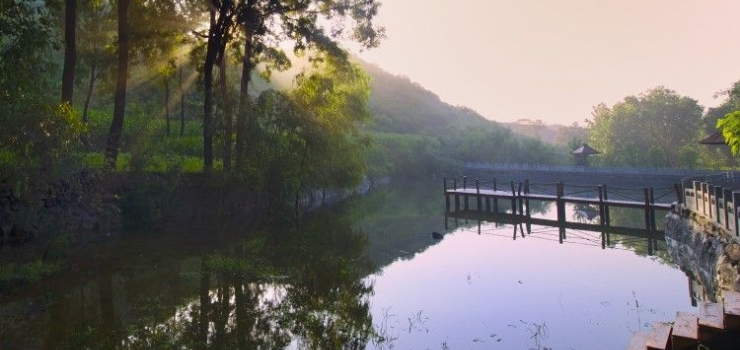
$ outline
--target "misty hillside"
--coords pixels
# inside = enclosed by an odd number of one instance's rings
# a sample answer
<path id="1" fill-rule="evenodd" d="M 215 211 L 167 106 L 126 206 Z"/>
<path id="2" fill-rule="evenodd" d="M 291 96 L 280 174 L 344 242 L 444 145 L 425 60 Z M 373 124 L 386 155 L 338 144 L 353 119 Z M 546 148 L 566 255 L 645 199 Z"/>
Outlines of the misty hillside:
<path id="1" fill-rule="evenodd" d="M 370 99 L 370 106 L 374 119 L 370 129 L 374 131 L 401 133 L 425 133 L 443 128 L 453 124 L 459 127 L 484 125 L 485 124 L 498 124 L 484 118 L 469 108 L 453 106 L 441 101 L 437 95 L 405 77 L 393 75 L 375 65 L 360 61 L 360 65 L 372 78 L 371 84 L 372 92 Z"/>
<path id="2" fill-rule="evenodd" d="M 405 77 L 392 75 L 378 66 L 359 61 L 360 66 L 372 77 L 369 106 L 373 119 L 365 128 L 371 135 L 375 145 L 368 158 L 371 176 L 400 175 L 408 177 L 421 176 L 457 169 L 460 162 L 525 163 L 556 164 L 567 162 L 569 158 L 565 147 L 555 147 L 536 137 L 523 136 L 497 122 L 488 120 L 469 108 L 453 106 L 441 101 L 437 95 Z"/>

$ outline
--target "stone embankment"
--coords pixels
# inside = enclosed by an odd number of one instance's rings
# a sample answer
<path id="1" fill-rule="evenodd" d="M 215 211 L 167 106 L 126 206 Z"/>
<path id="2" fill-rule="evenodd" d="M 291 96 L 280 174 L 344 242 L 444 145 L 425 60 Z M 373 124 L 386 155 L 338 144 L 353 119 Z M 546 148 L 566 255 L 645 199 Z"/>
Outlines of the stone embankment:
<path id="1" fill-rule="evenodd" d="M 672 259 L 687 275 L 700 283 L 706 296 L 712 301 L 722 300 L 723 291 L 740 291 L 740 241 L 728 230 L 693 213 L 687 209 L 679 205 L 666 216 L 666 227 L 665 232 L 669 255 Z"/>

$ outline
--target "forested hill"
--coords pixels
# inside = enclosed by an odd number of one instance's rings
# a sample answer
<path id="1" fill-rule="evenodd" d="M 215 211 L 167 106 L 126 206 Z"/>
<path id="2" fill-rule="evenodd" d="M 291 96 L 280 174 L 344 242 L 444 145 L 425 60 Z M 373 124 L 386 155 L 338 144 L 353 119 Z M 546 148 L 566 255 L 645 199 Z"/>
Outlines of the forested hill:
<path id="1" fill-rule="evenodd" d="M 392 75 L 376 65 L 361 61 L 359 63 L 372 78 L 371 85 L 370 107 L 374 117 L 370 129 L 374 131 L 402 133 L 418 133 L 441 128 L 453 124 L 460 126 L 467 126 L 497 123 L 484 118 L 476 112 L 468 108 L 453 106 L 441 101 L 437 95 L 405 77 Z"/>
<path id="2" fill-rule="evenodd" d="M 366 129 L 372 136 L 375 146 L 369 155 L 370 174 L 376 176 L 391 175 L 416 176 L 455 170 L 461 161 L 503 163 L 561 163 L 568 160 L 566 150 L 545 144 L 539 139 L 520 135 L 494 121 L 488 120 L 469 108 L 453 106 L 441 101 L 438 96 L 406 78 L 393 75 L 374 65 L 359 61 L 362 68 L 372 77 L 371 84 L 372 91 L 369 103 L 373 119 Z"/>

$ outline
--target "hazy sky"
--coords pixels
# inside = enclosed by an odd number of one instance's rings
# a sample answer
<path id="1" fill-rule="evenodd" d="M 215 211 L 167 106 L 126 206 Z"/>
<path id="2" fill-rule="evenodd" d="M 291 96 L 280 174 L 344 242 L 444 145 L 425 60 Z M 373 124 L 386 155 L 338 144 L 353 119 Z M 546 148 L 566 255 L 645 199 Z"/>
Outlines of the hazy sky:
<path id="1" fill-rule="evenodd" d="M 377 23 L 386 27 L 388 37 L 379 48 L 364 52 L 360 56 L 394 74 L 404 75 L 439 95 L 442 100 L 452 104 L 470 107 L 491 120 L 514 121 L 521 118 L 540 119 L 547 123 L 571 124 L 589 118 L 593 106 L 601 102 L 611 105 L 629 95 L 636 95 L 661 85 L 698 100 L 705 107 L 717 106 L 723 98 L 712 98 L 716 92 L 728 88 L 740 78 L 740 0 L 379 0 L 383 3 Z"/>

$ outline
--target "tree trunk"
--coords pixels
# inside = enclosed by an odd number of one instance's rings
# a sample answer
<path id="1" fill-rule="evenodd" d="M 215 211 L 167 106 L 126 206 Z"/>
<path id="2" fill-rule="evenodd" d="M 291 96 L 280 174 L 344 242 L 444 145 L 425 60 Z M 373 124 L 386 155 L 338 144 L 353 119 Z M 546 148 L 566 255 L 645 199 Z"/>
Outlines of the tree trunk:
<path id="1" fill-rule="evenodd" d="M 183 78 L 183 69 L 181 65 L 179 68 L 179 80 L 180 102 L 180 137 L 184 136 L 185 113 L 185 93 L 182 86 Z"/>
<path id="2" fill-rule="evenodd" d="M 105 157 L 106 166 L 111 169 L 115 170 L 122 130 L 125 111 L 128 62 L 129 49 L 128 48 L 128 32 L 127 11 L 131 0 L 118 0 L 118 67 L 114 105 L 114 113 L 106 144 Z"/>
<path id="3" fill-rule="evenodd" d="M 222 96 L 224 115 L 223 125 L 224 129 L 223 142 L 223 165 L 225 171 L 231 168 L 232 148 L 232 127 L 233 109 L 227 81 L 226 68 L 225 46 L 222 46 L 220 51 L 219 72 L 219 82 Z"/>
<path id="4" fill-rule="evenodd" d="M 95 81 L 97 77 L 96 76 L 97 64 L 93 63 L 90 68 L 91 69 L 90 74 L 88 87 L 85 98 L 83 109 L 82 118 L 82 122 L 86 124 L 89 120 L 89 105 L 92 97 L 94 86 Z"/>
<path id="5" fill-rule="evenodd" d="M 248 128 L 252 126 L 250 115 L 248 87 L 251 78 L 252 62 L 251 64 L 252 46 L 252 36 L 248 29 L 245 28 L 246 34 L 243 62 L 242 63 L 242 72 L 240 88 L 239 111 L 236 120 L 236 169 L 242 169 L 246 168 L 246 160 L 247 138 Z"/>
<path id="6" fill-rule="evenodd" d="M 89 118 L 89 106 L 93 93 L 94 83 L 97 78 L 96 74 L 97 64 L 93 63 L 90 68 L 90 74 L 88 88 L 86 93 L 83 107 L 82 120 L 83 124 L 87 125 Z M 81 141 L 86 150 L 90 150 L 90 143 L 89 136 L 86 132 L 81 135 Z"/>
<path id="7" fill-rule="evenodd" d="M 170 135 L 170 86 L 169 77 L 165 82 L 165 106 L 166 128 L 166 136 L 169 137 Z"/>
<path id="8" fill-rule="evenodd" d="M 77 0 L 65 0 L 65 31 L 64 35 L 65 44 L 64 61 L 62 79 L 62 102 L 67 102 L 72 103 L 74 86 L 76 59 L 76 10 Z"/>
<path id="9" fill-rule="evenodd" d="M 218 50 L 217 49 L 219 40 L 218 35 L 217 25 L 215 17 L 215 10 L 211 8 L 210 15 L 210 24 L 204 68 L 204 106 L 203 129 L 203 151 L 204 171 L 212 170 L 213 166 L 213 135 L 212 130 L 213 96 L 212 88 L 213 84 L 213 68 Z"/>

